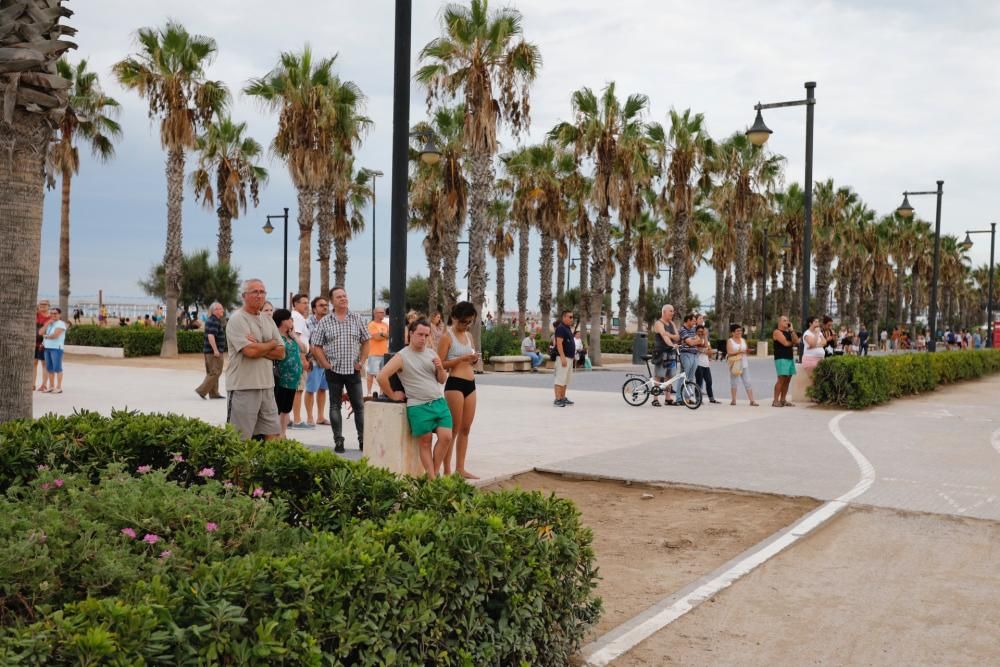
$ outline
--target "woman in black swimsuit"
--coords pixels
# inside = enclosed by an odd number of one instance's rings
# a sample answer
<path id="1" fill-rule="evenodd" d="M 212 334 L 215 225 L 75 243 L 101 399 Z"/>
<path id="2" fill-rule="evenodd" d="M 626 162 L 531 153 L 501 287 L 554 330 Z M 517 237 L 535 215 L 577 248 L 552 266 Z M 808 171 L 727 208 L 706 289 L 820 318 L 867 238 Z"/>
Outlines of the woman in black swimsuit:
<path id="1" fill-rule="evenodd" d="M 442 337 L 438 347 L 438 355 L 443 361 L 443 367 L 450 373 L 443 391 L 453 418 L 454 448 L 456 452 L 455 471 L 467 479 L 479 479 L 465 469 L 469 435 L 476 411 L 476 389 L 473 366 L 480 358 L 473 346 L 473 339 L 469 330 L 476 317 L 476 310 L 472 303 L 464 301 L 456 304 L 452 310 L 449 320 L 450 327 Z M 450 450 L 444 457 L 444 471 L 446 475 L 452 473 Z"/>

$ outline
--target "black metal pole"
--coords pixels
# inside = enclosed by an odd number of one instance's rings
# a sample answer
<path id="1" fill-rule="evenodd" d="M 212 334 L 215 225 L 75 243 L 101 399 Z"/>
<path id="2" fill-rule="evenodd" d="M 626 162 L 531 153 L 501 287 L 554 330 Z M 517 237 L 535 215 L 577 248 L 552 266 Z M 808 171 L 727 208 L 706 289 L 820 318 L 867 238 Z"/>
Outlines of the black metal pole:
<path id="1" fill-rule="evenodd" d="M 390 351 L 397 352 L 404 347 L 406 268 L 408 195 L 407 191 L 410 87 L 411 33 L 412 0 L 395 0 L 395 33 L 392 174 L 391 193 L 390 303 Z"/>
<path id="2" fill-rule="evenodd" d="M 929 338 L 928 343 L 928 352 L 936 352 L 937 301 L 940 255 L 940 240 L 941 214 L 943 191 L 943 180 L 937 180 L 937 198 L 935 228 L 935 235 L 933 259 L 930 303 L 928 317 Z"/>
<path id="3" fill-rule="evenodd" d="M 994 326 L 993 303 L 993 290 L 994 280 L 993 275 L 995 271 L 994 265 L 996 222 L 991 223 L 991 243 L 988 284 L 988 305 L 987 303 L 988 325 L 987 330 L 988 334 L 987 347 L 993 348 Z"/>
<path id="4" fill-rule="evenodd" d="M 761 284 L 761 324 L 760 331 L 758 335 L 758 340 L 764 340 L 766 321 L 766 288 L 767 276 L 768 248 L 768 233 L 765 228 L 763 231 L 763 252 L 762 250 L 763 262 Z"/>
<path id="5" fill-rule="evenodd" d="M 813 136 L 814 130 L 815 82 L 806 82 L 805 87 L 807 92 L 806 115 L 805 179 L 804 188 L 805 192 L 802 262 L 803 282 L 803 292 L 801 296 L 801 318 L 803 328 L 809 316 L 810 291 L 811 249 L 812 223 L 813 182 Z"/>
<path id="6" fill-rule="evenodd" d="M 288 296 L 287 283 L 288 259 L 288 213 L 289 209 L 285 206 L 283 215 L 284 221 L 284 242 L 283 265 L 283 308 L 287 309 L 287 300 Z"/>
<path id="7" fill-rule="evenodd" d="M 371 303 L 372 317 L 374 317 L 374 313 L 376 301 L 376 224 L 375 220 L 376 204 L 376 177 L 373 173 L 372 178 L 372 276 Z"/>

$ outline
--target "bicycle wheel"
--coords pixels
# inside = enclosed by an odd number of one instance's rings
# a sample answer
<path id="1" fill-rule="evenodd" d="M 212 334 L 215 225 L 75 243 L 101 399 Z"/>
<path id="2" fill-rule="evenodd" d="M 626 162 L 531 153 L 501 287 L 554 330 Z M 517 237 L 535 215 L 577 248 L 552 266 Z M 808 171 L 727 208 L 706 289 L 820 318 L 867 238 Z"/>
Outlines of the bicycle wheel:
<path id="1" fill-rule="evenodd" d="M 682 389 L 682 401 L 687 408 L 694 410 L 699 408 L 702 402 L 702 394 L 701 389 L 697 384 L 685 382 Z"/>
<path id="2" fill-rule="evenodd" d="M 641 406 L 647 402 L 650 393 L 647 381 L 640 378 L 630 378 L 623 384 L 622 393 L 624 400 L 629 404 L 633 406 Z"/>

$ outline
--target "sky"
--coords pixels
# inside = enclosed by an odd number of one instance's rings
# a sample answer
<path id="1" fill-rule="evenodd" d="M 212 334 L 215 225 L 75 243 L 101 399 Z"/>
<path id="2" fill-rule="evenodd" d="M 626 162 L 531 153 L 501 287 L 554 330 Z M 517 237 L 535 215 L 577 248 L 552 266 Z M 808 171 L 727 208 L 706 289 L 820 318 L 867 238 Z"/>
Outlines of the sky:
<path id="1" fill-rule="evenodd" d="M 704 113 L 708 130 L 717 139 L 745 129 L 753 120 L 753 104 L 802 99 L 805 81 L 816 81 L 814 177 L 852 186 L 879 215 L 891 212 L 900 202 L 902 190 L 932 190 L 944 179 L 942 233 L 963 236 L 966 229 L 984 229 L 1000 215 L 988 208 L 996 198 L 1000 145 L 996 138 L 995 110 L 1000 106 L 1000 80 L 993 69 L 1000 60 L 1000 4 L 986 0 L 774 1 L 719 0 L 700 4 L 676 0 L 523 0 L 509 4 L 522 12 L 525 38 L 540 47 L 544 66 L 531 90 L 532 126 L 524 142 L 538 141 L 560 120 L 571 120 L 570 94 L 584 85 L 597 90 L 613 79 L 621 97 L 640 91 L 651 99 L 647 120 L 664 122 L 670 108 Z M 145 102 L 116 84 L 110 66 L 134 50 L 135 29 L 174 20 L 218 42 L 218 54 L 207 75 L 226 82 L 234 94 L 232 113 L 264 147 L 273 140 L 278 118 L 239 92 L 249 78 L 263 76 L 274 66 L 281 51 L 300 50 L 307 41 L 318 55 L 337 55 L 337 74 L 358 84 L 367 97 L 366 111 L 375 125 L 358 154 L 357 164 L 386 172 L 377 182 L 375 263 L 378 288 L 388 285 L 394 9 L 393 1 L 295 0 L 281 6 L 259 0 L 170 1 L 132 0 L 124 12 L 120 0 L 75 0 L 67 3 L 76 13 L 67 23 L 79 29 L 71 59 L 87 58 L 109 94 L 120 102 L 124 136 L 111 163 L 99 164 L 82 150 L 80 173 L 73 181 L 71 248 L 72 299 L 91 300 L 103 289 L 106 300 L 144 295 L 137 283 L 163 255 L 166 224 L 165 156 Z M 261 232 L 266 216 L 290 208 L 289 290 L 297 285 L 296 196 L 284 164 L 269 155 L 264 162 L 271 175 L 258 207 L 234 222 L 234 261 L 243 277 L 262 277 L 276 300 L 281 294 L 281 235 Z M 765 112 L 765 121 L 774 132 L 768 148 L 787 158 L 786 182 L 803 181 L 805 111 L 799 107 Z M 366 309 L 371 297 L 372 227 L 368 213 L 365 230 L 350 243 L 347 287 L 354 307 Z M 40 294 L 55 298 L 58 285 L 59 187 L 45 196 Z M 187 185 L 184 203 L 184 251 L 215 247 L 216 216 L 196 203 Z M 413 72 L 421 47 L 440 33 L 441 1 L 413 0 Z M 427 272 L 419 234 L 409 234 L 407 274 Z M 714 299 L 712 270 L 704 266 L 694 278 L 692 289 L 705 302 Z M 426 117 L 425 91 L 415 81 L 411 86 L 410 125 Z M 976 265 L 989 261 L 988 236 L 978 236 L 970 255 Z M 934 197 L 915 197 L 911 202 L 921 217 L 934 221 Z M 516 257 L 508 262 L 507 304 L 516 304 Z M 538 276 L 532 272 L 528 310 L 538 308 Z M 313 266 L 313 293 L 319 289 L 318 264 Z M 502 151 L 516 147 L 512 139 L 504 135 Z M 537 242 L 532 245 L 532 265 L 537 261 Z M 458 264 L 467 261 L 463 246 Z"/>

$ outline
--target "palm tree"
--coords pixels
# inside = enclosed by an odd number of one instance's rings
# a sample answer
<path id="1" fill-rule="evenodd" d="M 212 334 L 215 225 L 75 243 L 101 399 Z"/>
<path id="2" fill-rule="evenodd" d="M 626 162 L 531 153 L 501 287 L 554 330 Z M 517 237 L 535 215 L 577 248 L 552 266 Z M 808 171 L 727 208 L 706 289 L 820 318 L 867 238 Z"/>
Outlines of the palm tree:
<path id="1" fill-rule="evenodd" d="M 564 146 L 573 146 L 575 157 L 590 156 L 596 165 L 591 200 L 598 212 L 593 231 L 590 316 L 591 320 L 589 353 L 594 364 L 601 365 L 600 343 L 602 303 L 607 284 L 608 272 L 615 269 L 610 265 L 610 209 L 619 207 L 621 196 L 621 176 L 619 156 L 619 138 L 639 136 L 643 129 L 641 117 L 648 105 L 648 98 L 640 94 L 630 95 L 623 104 L 617 99 L 614 81 L 604 88 L 600 101 L 590 88 L 583 88 L 573 93 L 571 101 L 575 122 L 561 122 L 550 131 L 549 136 Z"/>
<path id="2" fill-rule="evenodd" d="M 268 174 L 265 168 L 256 163 L 262 152 L 261 146 L 253 138 L 246 136 L 246 123 L 237 123 L 227 116 L 212 122 L 197 140 L 197 149 L 200 155 L 198 168 L 190 176 L 196 199 L 201 201 L 210 210 L 217 200 L 216 212 L 218 217 L 217 260 L 220 264 L 230 264 L 232 252 L 232 221 L 247 211 L 248 195 L 255 207 L 259 205 L 259 187 L 267 181 Z M 213 170 L 215 186 L 213 190 Z"/>
<path id="3" fill-rule="evenodd" d="M 137 34 L 139 52 L 116 63 L 112 68 L 122 86 L 136 92 L 148 102 L 150 116 L 160 116 L 160 144 L 168 153 L 166 169 L 167 191 L 167 235 L 164 259 L 167 315 L 161 357 L 177 357 L 176 316 L 182 269 L 182 212 L 185 152 L 197 148 L 197 130 L 207 127 L 213 118 L 223 110 L 230 97 L 223 82 L 207 80 L 205 70 L 217 51 L 216 43 L 211 38 L 191 34 L 179 23 L 168 21 L 163 28 L 141 28 Z"/>
<path id="4" fill-rule="evenodd" d="M 647 298 L 648 287 L 657 271 L 659 263 L 659 249 L 665 242 L 664 233 L 657 220 L 647 208 L 635 223 L 635 266 L 639 276 L 639 286 L 636 304 L 636 315 L 638 322 L 638 330 L 642 331 L 644 324 L 648 318 L 645 309 Z"/>
<path id="5" fill-rule="evenodd" d="M 836 187 L 832 178 L 814 184 L 815 204 L 814 208 L 815 222 L 813 229 L 813 241 L 816 269 L 816 299 L 821 309 L 825 308 L 829 295 L 832 265 L 846 225 L 846 218 L 849 208 L 858 201 L 858 195 L 848 186 Z"/>
<path id="6" fill-rule="evenodd" d="M 511 222 L 511 202 L 503 198 L 496 198 L 490 203 L 489 212 L 492 233 L 488 245 L 489 252 L 496 262 L 496 301 L 498 317 L 502 319 L 505 312 L 505 270 L 506 258 L 512 254 L 514 249 L 514 241 Z"/>
<path id="7" fill-rule="evenodd" d="M 37 297 L 44 188 L 44 163 L 47 150 L 68 103 L 67 82 L 58 75 L 55 63 L 64 52 L 75 45 L 59 37 L 76 33 L 73 29 L 58 23 L 66 11 L 59 0 L 36 1 L 28 3 L 4 3 L 0 31 L 0 87 L 6 92 L 0 108 L 0 144 L 4 147 L 0 161 L 0 278 L 4 288 L 6 317 L 0 327 L 3 344 L 0 348 L 0 387 L 0 422 L 32 416 L 32 369 L 30 356 L 23 353 L 33 345 L 35 328 L 33 306 Z"/>
<path id="8" fill-rule="evenodd" d="M 278 131 L 271 145 L 273 152 L 286 162 L 292 181 L 297 190 L 299 238 L 299 292 L 309 293 L 311 285 L 310 247 L 317 208 L 317 196 L 330 177 L 330 157 L 336 148 L 348 150 L 353 139 L 343 132 L 357 108 L 357 104 L 337 105 L 337 92 L 345 88 L 360 97 L 360 92 L 353 83 L 340 81 L 333 71 L 336 56 L 315 60 L 311 49 L 307 44 L 300 53 L 283 52 L 276 67 L 263 77 L 250 80 L 242 90 L 245 94 L 258 98 L 266 108 L 279 112 Z M 326 212 L 318 215 L 323 220 L 329 219 L 332 203 L 328 198 Z"/>
<path id="9" fill-rule="evenodd" d="M 643 202 L 643 194 L 654 176 L 655 167 L 649 157 L 649 143 L 644 135 L 638 133 L 634 135 L 627 133 L 619 137 L 619 173 L 620 183 L 619 220 L 621 231 L 621 238 L 615 253 L 619 266 L 619 303 L 618 318 L 620 323 L 619 336 L 625 336 L 627 332 L 626 324 L 630 297 L 632 258 L 634 250 L 634 225 L 641 215 Z"/>
<path id="10" fill-rule="evenodd" d="M 102 92 L 97 73 L 87 70 L 87 60 L 82 60 L 74 66 L 63 57 L 56 64 L 58 75 L 70 83 L 69 105 L 59 125 L 58 141 L 53 145 L 49 154 L 49 175 L 57 173 L 61 179 L 60 243 L 59 276 L 59 306 L 64 320 L 69 321 L 70 269 L 70 200 L 72 179 L 79 171 L 79 154 L 76 140 L 81 137 L 89 144 L 93 158 L 105 163 L 115 155 L 114 141 L 121 137 L 121 127 L 114 118 L 118 115 L 119 103 Z"/>
<path id="11" fill-rule="evenodd" d="M 335 262 L 335 284 L 342 287 L 345 283 L 348 260 L 347 243 L 353 236 L 364 230 L 364 212 L 372 198 L 371 175 L 366 169 L 355 170 L 353 158 L 343 160 L 343 167 L 335 187 L 335 200 L 333 224 L 331 234 L 334 241 L 336 255 Z"/>
<path id="12" fill-rule="evenodd" d="M 780 310 L 786 313 L 794 312 L 796 301 L 796 295 L 801 296 L 802 290 L 801 280 L 802 272 L 796 270 L 801 262 L 802 238 L 804 227 L 804 192 L 800 184 L 792 183 L 785 190 L 774 193 L 774 201 L 776 208 L 776 220 L 779 231 L 787 235 L 788 247 L 784 249 L 782 268 L 783 302 Z M 799 313 L 804 325 L 811 313 Z M 793 274 L 797 271 L 797 278 L 793 280 Z"/>
<path id="13" fill-rule="evenodd" d="M 420 52 L 420 60 L 428 63 L 417 70 L 416 79 L 427 88 L 428 104 L 434 99 L 461 97 L 465 103 L 464 138 L 472 187 L 469 202 L 470 224 L 468 237 L 470 258 L 469 299 L 480 309 L 484 301 L 486 284 L 486 243 L 489 231 L 488 204 L 493 195 L 493 158 L 497 151 L 497 129 L 504 121 L 516 137 L 530 125 L 528 88 L 535 78 L 542 61 L 537 47 L 523 40 L 522 15 L 516 9 L 506 8 L 490 11 L 488 0 L 471 0 L 470 6 L 450 4 L 442 10 L 441 23 L 442 35 L 428 43 Z M 481 318 L 477 318 L 473 331 L 475 346 L 479 346 Z"/>
<path id="14" fill-rule="evenodd" d="M 580 171 L 578 159 L 572 153 L 562 152 L 558 160 L 557 168 L 565 201 L 567 223 L 572 226 L 572 235 L 577 240 L 580 263 L 579 267 L 578 300 L 580 311 L 579 315 L 582 335 L 586 336 L 590 320 L 590 306 L 589 273 L 592 227 L 588 209 L 592 194 L 593 181 Z"/>

